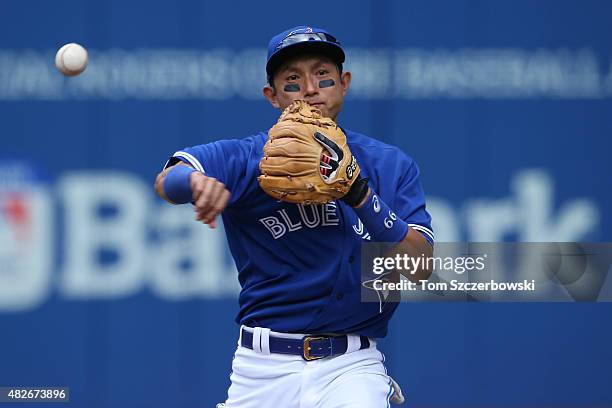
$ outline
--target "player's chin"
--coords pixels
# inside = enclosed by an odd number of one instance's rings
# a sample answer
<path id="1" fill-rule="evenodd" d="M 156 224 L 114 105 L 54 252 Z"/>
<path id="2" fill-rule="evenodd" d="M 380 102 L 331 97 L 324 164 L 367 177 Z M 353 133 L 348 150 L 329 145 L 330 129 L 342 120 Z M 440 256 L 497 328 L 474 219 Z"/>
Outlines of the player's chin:
<path id="1" fill-rule="evenodd" d="M 330 112 L 327 106 L 323 103 L 314 103 L 316 104 L 312 104 L 312 106 L 321 111 L 322 115 L 326 117 L 330 117 Z"/>

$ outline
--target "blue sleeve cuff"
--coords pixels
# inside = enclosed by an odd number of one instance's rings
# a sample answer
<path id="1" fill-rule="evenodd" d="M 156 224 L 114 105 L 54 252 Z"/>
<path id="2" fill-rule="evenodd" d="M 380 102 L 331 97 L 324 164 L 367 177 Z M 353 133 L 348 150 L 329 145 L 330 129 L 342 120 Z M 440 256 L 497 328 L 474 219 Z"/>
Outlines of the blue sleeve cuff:
<path id="1" fill-rule="evenodd" d="M 362 206 L 358 208 L 354 208 L 354 210 L 365 226 L 373 240 L 379 242 L 399 243 L 404 239 L 408 231 L 408 224 L 396 215 L 389 207 L 376 193 L 372 192 L 370 196 Z"/>

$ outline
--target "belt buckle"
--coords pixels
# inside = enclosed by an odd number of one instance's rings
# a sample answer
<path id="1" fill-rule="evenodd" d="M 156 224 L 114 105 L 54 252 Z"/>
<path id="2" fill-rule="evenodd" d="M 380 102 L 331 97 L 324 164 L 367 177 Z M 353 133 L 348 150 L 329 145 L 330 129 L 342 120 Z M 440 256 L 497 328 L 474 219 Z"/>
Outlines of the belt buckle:
<path id="1" fill-rule="evenodd" d="M 310 353 L 310 342 L 313 341 L 320 340 L 324 340 L 330 337 L 319 337 L 307 336 L 303 338 L 303 351 L 302 355 L 305 361 L 311 361 L 321 359 L 325 357 L 326 356 L 311 356 Z"/>

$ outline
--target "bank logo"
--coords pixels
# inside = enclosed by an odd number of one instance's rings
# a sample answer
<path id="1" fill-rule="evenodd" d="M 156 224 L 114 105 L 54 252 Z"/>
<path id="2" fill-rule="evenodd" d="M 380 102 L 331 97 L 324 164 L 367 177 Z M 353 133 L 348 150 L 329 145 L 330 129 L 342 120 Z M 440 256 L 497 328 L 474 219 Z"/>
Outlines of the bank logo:
<path id="1" fill-rule="evenodd" d="M 52 265 L 50 200 L 46 186 L 37 179 L 33 167 L 21 162 L 10 162 L 0 166 L 0 309 L 17 311 L 31 308 L 33 304 L 41 301 L 48 290 Z"/>

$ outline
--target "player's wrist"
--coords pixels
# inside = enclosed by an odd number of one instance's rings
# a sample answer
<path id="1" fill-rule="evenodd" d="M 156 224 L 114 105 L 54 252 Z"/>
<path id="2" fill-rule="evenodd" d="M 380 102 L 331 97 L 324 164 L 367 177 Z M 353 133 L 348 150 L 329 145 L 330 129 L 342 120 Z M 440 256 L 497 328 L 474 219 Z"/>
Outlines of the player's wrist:
<path id="1" fill-rule="evenodd" d="M 191 176 L 196 170 L 188 166 L 180 165 L 174 165 L 165 176 L 163 186 L 166 197 L 175 204 L 183 204 L 192 202 L 193 198 L 191 183 Z"/>
<path id="2" fill-rule="evenodd" d="M 353 208 L 358 208 L 362 207 L 370 196 L 372 192 L 371 188 L 368 187 L 368 188 L 364 197 L 363 198 L 357 205 L 353 206 Z"/>
<path id="3" fill-rule="evenodd" d="M 189 175 L 189 177 L 190 187 L 193 192 L 196 183 L 197 183 L 199 178 L 207 178 L 203 173 L 198 171 L 194 169 L 191 170 L 193 170 Z"/>
<path id="4" fill-rule="evenodd" d="M 340 199 L 350 206 L 354 208 L 362 206 L 365 201 L 368 197 L 370 193 L 370 189 L 368 185 L 369 178 L 364 178 L 358 177 L 356 181 L 352 185 L 348 193 Z"/>

